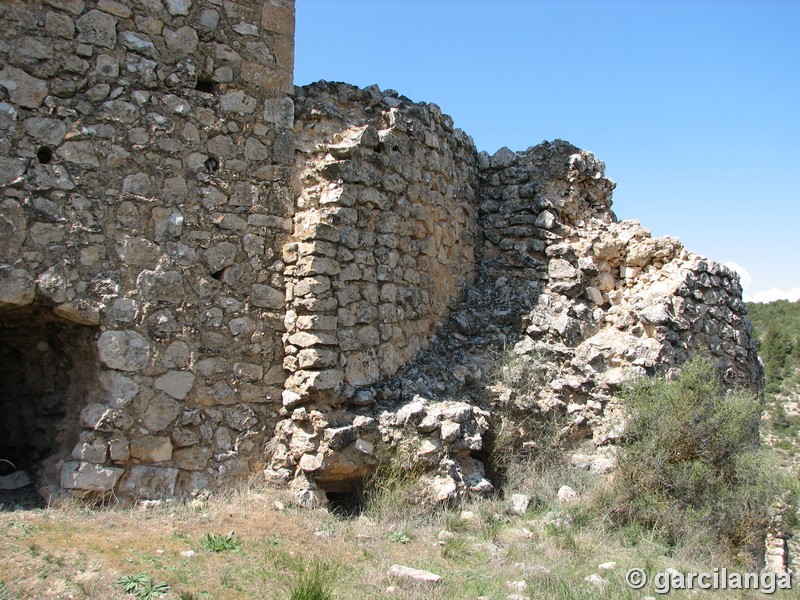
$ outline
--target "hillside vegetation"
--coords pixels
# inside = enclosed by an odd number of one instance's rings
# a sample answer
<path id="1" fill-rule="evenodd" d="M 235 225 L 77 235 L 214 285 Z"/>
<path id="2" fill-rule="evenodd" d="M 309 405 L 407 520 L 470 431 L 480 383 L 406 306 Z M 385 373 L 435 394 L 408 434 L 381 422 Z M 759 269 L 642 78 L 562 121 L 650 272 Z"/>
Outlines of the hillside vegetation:
<path id="1" fill-rule="evenodd" d="M 766 383 L 766 404 L 762 428 L 762 437 L 766 443 L 787 452 L 793 463 L 797 462 L 800 451 L 800 302 L 790 302 L 785 299 L 770 303 L 748 303 L 748 317 L 754 325 L 754 333 L 758 342 L 760 356 L 764 364 Z"/>
<path id="2" fill-rule="evenodd" d="M 800 379 L 800 316 L 800 302 L 791 302 L 784 299 L 770 303 L 748 303 L 748 316 L 754 326 L 754 331 L 759 344 L 759 353 L 764 363 L 766 379 L 766 392 L 773 394 L 786 394 L 796 392 Z"/>

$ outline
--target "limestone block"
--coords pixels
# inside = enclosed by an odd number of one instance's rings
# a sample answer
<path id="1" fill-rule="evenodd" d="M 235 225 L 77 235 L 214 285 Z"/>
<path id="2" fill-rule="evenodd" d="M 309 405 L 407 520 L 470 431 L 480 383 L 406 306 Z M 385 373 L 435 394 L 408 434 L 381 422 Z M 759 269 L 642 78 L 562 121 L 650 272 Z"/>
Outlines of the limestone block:
<path id="1" fill-rule="evenodd" d="M 563 259 L 553 259 L 549 262 L 548 269 L 548 276 L 552 279 L 573 279 L 577 277 L 578 273 L 576 269 L 567 261 Z"/>
<path id="2" fill-rule="evenodd" d="M 188 371 L 171 371 L 156 379 L 154 383 L 154 387 L 165 392 L 174 398 L 181 400 L 185 398 L 194 385 L 195 375 Z"/>
<path id="3" fill-rule="evenodd" d="M 212 455 L 212 451 L 208 448 L 203 446 L 192 446 L 192 447 L 180 449 L 174 452 L 173 459 L 175 465 L 182 469 L 193 471 L 201 471 L 205 469 Z"/>
<path id="4" fill-rule="evenodd" d="M 0 86 L 5 87 L 12 102 L 21 106 L 28 108 L 38 108 L 42 103 L 48 92 L 48 88 L 46 82 L 31 76 L 16 67 L 6 66 L 0 72 Z"/>
<path id="5" fill-rule="evenodd" d="M 110 440 L 108 446 L 110 458 L 113 462 L 124 463 L 128 461 L 130 457 L 130 442 L 125 438 L 118 437 Z"/>
<path id="6" fill-rule="evenodd" d="M 220 381 L 210 386 L 200 385 L 196 386 L 193 396 L 198 403 L 205 406 L 224 405 L 236 404 L 240 401 L 237 394 L 225 381 Z"/>
<path id="7" fill-rule="evenodd" d="M 97 403 L 92 403 L 81 409 L 81 422 L 83 426 L 92 429 L 100 429 L 104 427 L 108 427 L 113 419 L 113 411 L 103 404 Z"/>
<path id="8" fill-rule="evenodd" d="M 108 451 L 106 442 L 102 438 L 97 438 L 90 434 L 86 435 L 84 434 L 76 445 L 72 451 L 72 458 L 84 462 L 96 464 L 103 464 L 106 460 Z"/>
<path id="9" fill-rule="evenodd" d="M 102 466 L 89 463 L 68 461 L 64 463 L 61 470 L 61 478 L 60 483 L 62 488 L 90 491 L 105 492 L 113 490 L 117 482 L 125 471 L 119 468 Z"/>
<path id="10" fill-rule="evenodd" d="M 156 500 L 173 497 L 175 493 L 175 486 L 179 469 L 159 467 L 136 465 L 131 467 L 119 486 L 119 493 L 134 498 L 145 500 Z"/>
<path id="11" fill-rule="evenodd" d="M 282 291 L 267 285 L 259 284 L 255 284 L 252 291 L 251 298 L 252 305 L 260 308 L 277 309 L 283 308 L 285 301 L 285 293 Z"/>
<path id="12" fill-rule="evenodd" d="M 150 357 L 150 346 L 146 339 L 136 332 L 129 330 L 110 330 L 102 333 L 97 343 L 100 361 L 110 368 L 125 371 L 137 371 L 148 365 Z"/>
<path id="13" fill-rule="evenodd" d="M 142 415 L 141 421 L 143 426 L 152 432 L 159 432 L 165 430 L 178 416 L 181 412 L 181 406 L 177 401 L 162 395 L 158 395 L 149 402 L 147 408 Z"/>
<path id="14" fill-rule="evenodd" d="M 461 426 L 457 423 L 446 420 L 441 422 L 440 427 L 440 438 L 444 444 L 450 444 L 456 441 L 459 437 L 461 433 Z"/>
<path id="15" fill-rule="evenodd" d="M 307 332 L 301 332 L 290 335 L 287 341 L 291 344 L 303 348 L 307 348 L 312 346 L 321 345 L 334 346 L 339 342 L 335 335 L 326 333 L 318 333 L 314 334 Z"/>
<path id="16" fill-rule="evenodd" d="M 380 372 L 376 355 L 371 349 L 359 352 L 349 354 L 347 358 L 347 364 L 345 368 L 345 381 L 350 384 L 356 386 L 361 386 L 370 384 L 378 380 L 380 376 Z"/>
<path id="17" fill-rule="evenodd" d="M 33 302 L 35 291 L 35 282 L 29 273 L 22 269 L 15 269 L 7 265 L 2 265 L 0 268 L 0 304 L 25 305 Z"/>
<path id="18" fill-rule="evenodd" d="M 130 403 L 139 391 L 140 387 L 135 381 L 123 375 L 117 371 L 109 371 L 101 371 L 99 378 L 101 384 L 107 393 L 108 402 L 110 407 L 115 408 L 124 408 Z"/>
<path id="19" fill-rule="evenodd" d="M 250 381 L 258 381 L 262 379 L 264 373 L 263 366 L 252 363 L 237 362 L 233 364 L 233 372 L 238 378 Z"/>
<path id="20" fill-rule="evenodd" d="M 29 135 L 38 141 L 44 144 L 57 145 L 61 143 L 66 133 L 66 124 L 60 119 L 40 117 L 32 117 L 24 120 L 24 126 Z"/>
<path id="21" fill-rule="evenodd" d="M 586 288 L 585 293 L 587 298 L 597 305 L 600 306 L 605 303 L 601 291 L 596 287 L 590 286 Z"/>
<path id="22" fill-rule="evenodd" d="M 248 405 L 237 405 L 237 406 L 226 408 L 224 412 L 225 416 L 225 423 L 232 429 L 238 431 L 243 431 L 254 426 L 258 421 L 253 410 Z"/>
<path id="23" fill-rule="evenodd" d="M 145 267 L 154 264 L 157 260 L 161 253 L 159 246 L 143 237 L 133 236 L 123 234 L 116 240 L 115 249 L 120 260 L 127 265 Z"/>
<path id="24" fill-rule="evenodd" d="M 209 268 L 212 272 L 217 272 L 224 268 L 233 264 L 235 260 L 237 252 L 237 246 L 229 242 L 221 242 L 208 249 L 204 254 L 204 258 Z"/>
<path id="25" fill-rule="evenodd" d="M 131 51 L 153 58 L 157 58 L 157 52 L 155 46 L 150 38 L 146 34 L 142 34 L 130 31 L 126 31 L 121 35 L 122 44 Z"/>
<path id="26" fill-rule="evenodd" d="M 67 16 L 58 13 L 48 12 L 45 16 L 45 31 L 52 35 L 66 39 L 73 39 L 75 34 L 75 26 L 74 21 Z"/>
<path id="27" fill-rule="evenodd" d="M 166 27 L 163 32 L 164 39 L 168 50 L 173 53 L 179 58 L 191 55 L 196 52 L 199 41 L 199 37 L 196 31 L 191 27 L 185 25 L 174 31 Z"/>
<path id="28" fill-rule="evenodd" d="M 192 0 L 165 0 L 166 7 L 170 14 L 174 16 L 183 16 L 188 15 L 190 10 L 192 6 Z"/>
<path id="29" fill-rule="evenodd" d="M 226 93 L 220 97 L 220 106 L 224 113 L 236 113 L 240 115 L 247 115 L 252 113 L 256 110 L 257 104 L 256 99 L 248 95 L 243 90 L 233 90 Z"/>
<path id="30" fill-rule="evenodd" d="M 122 189 L 124 193 L 136 196 L 145 197 L 149 194 L 151 187 L 151 182 L 150 177 L 145 173 L 139 172 L 126 176 L 123 180 Z"/>
<path id="31" fill-rule="evenodd" d="M 428 571 L 412 568 L 396 564 L 393 564 L 387 572 L 388 577 L 409 583 L 428 585 L 435 585 L 441 583 L 443 577 Z"/>
<path id="32" fill-rule="evenodd" d="M 98 0 L 98 9 L 121 18 L 126 19 L 131 17 L 132 13 L 131 9 L 127 6 L 121 3 L 110 0 Z"/>
<path id="33" fill-rule="evenodd" d="M 291 129 L 294 121 L 294 103 L 291 98 L 271 98 L 264 101 L 264 108 L 263 117 L 265 121 L 272 124 L 279 129 Z"/>
<path id="34" fill-rule="evenodd" d="M 299 352 L 297 357 L 300 368 L 305 369 L 311 368 L 318 369 L 335 366 L 338 361 L 338 352 L 325 348 L 305 348 Z"/>
<path id="35" fill-rule="evenodd" d="M 114 48 L 117 40 L 117 33 L 116 31 L 117 19 L 111 15 L 98 10 L 92 10 L 79 19 L 76 24 L 79 33 L 78 40 L 83 43 L 110 48 Z"/>
<path id="36" fill-rule="evenodd" d="M 324 440 L 332 450 L 340 450 L 355 440 L 358 434 L 354 427 L 350 426 L 346 426 L 342 427 L 325 429 Z"/>
<path id="37" fill-rule="evenodd" d="M 571 487 L 566 485 L 562 485 L 558 490 L 557 497 L 560 502 L 567 503 L 575 502 L 578 498 L 577 492 Z"/>
<path id="38" fill-rule="evenodd" d="M 519 494 L 514 494 L 511 499 L 512 507 L 513 512 L 520 515 L 524 515 L 527 511 L 532 500 L 532 499 L 529 495 Z"/>
<path id="39" fill-rule="evenodd" d="M 170 438 L 162 436 L 149 436 L 149 435 L 131 441 L 130 448 L 131 457 L 136 460 L 147 463 L 156 463 L 171 460 L 173 448 Z"/>

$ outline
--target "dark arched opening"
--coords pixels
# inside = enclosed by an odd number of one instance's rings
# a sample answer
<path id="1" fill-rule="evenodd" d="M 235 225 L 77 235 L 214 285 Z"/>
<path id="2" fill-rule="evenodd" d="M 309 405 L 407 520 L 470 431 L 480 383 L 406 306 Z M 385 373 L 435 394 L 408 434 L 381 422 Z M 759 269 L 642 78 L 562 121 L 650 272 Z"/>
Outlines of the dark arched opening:
<path id="1" fill-rule="evenodd" d="M 31 487 L 37 489 L 51 485 L 56 486 L 60 483 L 59 461 L 69 457 L 78 440 L 81 429 L 80 412 L 88 403 L 89 392 L 97 388 L 96 328 L 77 324 L 55 316 L 52 307 L 38 301 L 28 306 L 0 308 L 0 460 L 0 477 L 24 471 L 32 482 Z"/>

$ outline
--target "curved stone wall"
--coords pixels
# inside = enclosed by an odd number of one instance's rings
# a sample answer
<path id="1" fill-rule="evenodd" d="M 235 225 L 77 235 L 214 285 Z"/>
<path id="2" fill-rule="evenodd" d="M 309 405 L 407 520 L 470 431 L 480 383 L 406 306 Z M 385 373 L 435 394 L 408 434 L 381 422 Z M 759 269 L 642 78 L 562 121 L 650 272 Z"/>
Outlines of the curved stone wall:
<path id="1" fill-rule="evenodd" d="M 375 87 L 364 90 L 343 84 L 321 82 L 298 90 L 296 95 L 298 151 L 295 168 L 297 195 L 292 242 L 284 247 L 289 304 L 285 366 L 290 373 L 283 403 L 289 408 L 326 395 L 335 403 L 347 398 L 357 403 L 357 389 L 394 374 L 424 347 L 452 301 L 459 296 L 473 270 L 476 239 L 475 204 L 476 154 L 472 141 L 433 105 L 416 104 L 393 93 L 382 93 Z"/>

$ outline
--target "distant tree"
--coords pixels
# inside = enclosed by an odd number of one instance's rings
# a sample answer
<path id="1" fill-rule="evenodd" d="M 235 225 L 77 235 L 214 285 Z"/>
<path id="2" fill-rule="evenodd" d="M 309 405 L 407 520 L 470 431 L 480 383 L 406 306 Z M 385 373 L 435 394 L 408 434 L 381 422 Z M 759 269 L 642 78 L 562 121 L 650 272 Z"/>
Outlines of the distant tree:
<path id="1" fill-rule="evenodd" d="M 767 391 L 771 393 L 779 393 L 781 385 L 786 375 L 788 360 L 793 351 L 794 344 L 792 339 L 775 325 L 771 325 L 765 337 L 762 347 L 762 355 L 765 365 L 765 373 L 767 381 Z"/>

